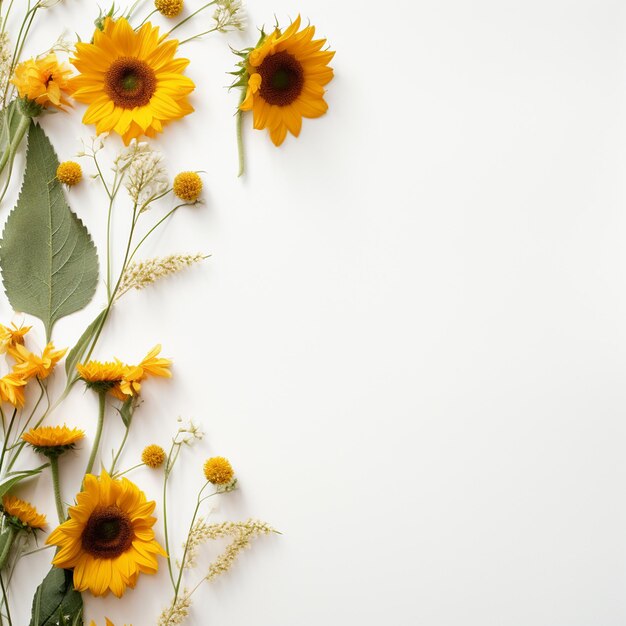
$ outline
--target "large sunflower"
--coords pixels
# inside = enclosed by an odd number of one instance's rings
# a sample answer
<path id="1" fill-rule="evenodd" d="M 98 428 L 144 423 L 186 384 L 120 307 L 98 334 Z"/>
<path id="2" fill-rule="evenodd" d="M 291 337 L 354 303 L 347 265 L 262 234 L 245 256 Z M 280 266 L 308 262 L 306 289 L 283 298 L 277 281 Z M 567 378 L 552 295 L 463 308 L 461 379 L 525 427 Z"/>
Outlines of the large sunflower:
<path id="1" fill-rule="evenodd" d="M 195 88 L 194 82 L 182 74 L 190 60 L 174 57 L 178 44 L 177 40 L 160 38 L 159 29 L 146 22 L 136 33 L 125 18 L 114 20 L 107 17 L 102 30 L 96 29 L 92 43 L 76 43 L 76 56 L 70 60 L 80 74 L 69 81 L 74 99 L 89 105 L 83 118 L 84 124 L 95 124 L 97 134 L 113 130 L 120 135 L 127 146 L 132 139 L 146 135 L 153 138 L 169 122 L 183 117 L 193 111 L 187 97 Z"/>
<path id="2" fill-rule="evenodd" d="M 318 118 L 327 111 L 328 106 L 324 99 L 325 87 L 333 78 L 333 69 L 327 66 L 334 56 L 334 52 L 321 49 L 327 43 L 325 39 L 314 40 L 315 27 L 309 26 L 298 32 L 302 20 L 298 17 L 284 33 L 278 29 L 263 39 L 249 55 L 247 61 L 248 82 L 246 96 L 240 107 L 243 111 L 253 110 L 254 128 L 259 129 L 268 128 L 274 145 L 282 145 L 288 130 L 295 136 L 299 135 L 303 118 Z"/>
<path id="3" fill-rule="evenodd" d="M 144 493 L 128 479 L 112 479 L 104 470 L 99 477 L 89 474 L 85 477 L 84 488 L 77 496 L 77 505 L 69 508 L 69 519 L 52 532 L 46 542 L 60 548 L 53 560 L 55 566 L 66 569 L 74 569 L 73 580 L 75 589 L 81 592 L 89 590 L 96 596 L 106 595 L 111 590 L 118 598 L 123 595 L 127 587 L 134 587 L 140 573 L 155 574 L 158 569 L 157 555 L 167 556 L 163 549 L 155 539 L 153 527 L 156 520 L 152 515 L 155 507 L 155 501 L 147 501 Z"/>

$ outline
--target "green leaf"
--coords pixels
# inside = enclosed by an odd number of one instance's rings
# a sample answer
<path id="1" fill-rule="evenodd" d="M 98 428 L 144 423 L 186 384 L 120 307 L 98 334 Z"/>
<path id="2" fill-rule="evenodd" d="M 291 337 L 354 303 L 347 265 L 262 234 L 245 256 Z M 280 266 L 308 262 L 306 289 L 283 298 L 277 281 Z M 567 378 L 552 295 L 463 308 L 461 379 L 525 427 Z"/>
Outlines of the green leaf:
<path id="1" fill-rule="evenodd" d="M 68 354 L 65 363 L 65 368 L 68 380 L 75 376 L 76 367 L 81 361 L 84 355 L 92 343 L 95 336 L 106 316 L 108 310 L 104 309 L 91 323 L 82 334 L 78 341 Z"/>
<path id="2" fill-rule="evenodd" d="M 83 603 L 81 594 L 74 589 L 72 581 L 73 575 L 71 571 L 52 567 L 36 591 L 33 601 L 30 626 L 57 626 L 64 623 L 82 624 Z"/>
<path id="3" fill-rule="evenodd" d="M 95 246 L 87 230 L 79 218 L 68 207 L 60 184 L 56 178 L 58 160 L 53 148 L 41 127 L 31 122 L 29 133 L 25 175 L 17 205 L 8 217 L 0 244 L 0 265 L 6 293 L 12 306 L 16 310 L 34 315 L 43 321 L 49 339 L 55 321 L 85 307 L 94 295 L 98 278 L 98 260 Z"/>
<path id="4" fill-rule="evenodd" d="M 22 481 L 40 474 L 49 465 L 47 463 L 39 467 L 31 470 L 25 470 L 12 473 L 10 478 L 9 478 L 0 484 L 0 499 L 18 484 Z"/>

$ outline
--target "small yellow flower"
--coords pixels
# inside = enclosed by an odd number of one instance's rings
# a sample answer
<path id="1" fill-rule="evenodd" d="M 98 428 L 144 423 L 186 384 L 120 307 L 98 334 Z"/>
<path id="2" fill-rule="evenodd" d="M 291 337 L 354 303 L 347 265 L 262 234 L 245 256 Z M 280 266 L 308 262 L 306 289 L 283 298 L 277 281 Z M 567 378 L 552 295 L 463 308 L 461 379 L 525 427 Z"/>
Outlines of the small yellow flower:
<path id="1" fill-rule="evenodd" d="M 25 400 L 24 388 L 27 384 L 27 380 L 25 379 L 23 374 L 16 372 L 14 368 L 12 372 L 0 378 L 0 401 L 9 403 L 16 408 L 24 406 Z"/>
<path id="2" fill-rule="evenodd" d="M 17 328 L 17 326 L 12 323 L 12 328 L 10 328 L 0 325 L 0 353 L 6 352 L 9 348 L 13 348 L 18 344 L 23 345 L 25 336 L 32 327 L 29 326 Z"/>
<path id="3" fill-rule="evenodd" d="M 164 16 L 170 18 L 178 16 L 183 10 L 184 0 L 155 0 L 155 6 L 158 11 Z"/>
<path id="4" fill-rule="evenodd" d="M 124 400 L 139 394 L 141 387 L 141 382 L 150 376 L 170 378 L 172 375 L 170 371 L 171 360 L 158 357 L 162 346 L 158 344 L 149 352 L 139 365 L 133 366 L 126 366 L 124 377 L 116 391 L 120 392 L 114 394 Z"/>
<path id="5" fill-rule="evenodd" d="M 174 194 L 179 198 L 187 202 L 195 202 L 200 196 L 203 186 L 200 176 L 195 172 L 186 171 L 188 172 L 181 172 L 175 177 L 173 187 Z"/>
<path id="6" fill-rule="evenodd" d="M 79 376 L 89 387 L 93 388 L 97 391 L 110 391 L 123 380 L 126 370 L 126 366 L 118 360 L 111 362 L 102 362 L 93 360 L 86 363 L 77 365 L 77 369 Z"/>
<path id="7" fill-rule="evenodd" d="M 52 341 L 45 347 L 41 356 L 36 355 L 27 350 L 23 345 L 18 344 L 7 351 L 15 358 L 17 363 L 14 369 L 15 372 L 21 374 L 27 379 L 37 376 L 41 380 L 46 379 L 52 372 L 57 364 L 67 351 L 68 349 L 56 350 Z"/>
<path id="8" fill-rule="evenodd" d="M 45 527 L 47 521 L 45 515 L 38 513 L 35 507 L 29 503 L 11 495 L 7 495 L 3 497 L 2 506 L 5 514 L 15 523 L 23 529 L 41 529 Z"/>
<path id="9" fill-rule="evenodd" d="M 233 479 L 234 475 L 234 471 L 229 461 L 223 457 L 214 457 L 207 460 L 204 465 L 204 473 L 207 480 L 213 484 L 218 485 L 228 485 Z"/>
<path id="10" fill-rule="evenodd" d="M 157 469 L 165 462 L 166 454 L 163 448 L 157 445 L 153 444 L 144 448 L 141 457 L 143 463 L 153 469 Z"/>
<path id="11" fill-rule="evenodd" d="M 32 446 L 36 451 L 50 457 L 58 457 L 67 450 L 74 448 L 74 444 L 83 438 L 85 434 L 82 430 L 75 428 L 69 428 L 65 425 L 51 427 L 45 426 L 34 428 L 22 435 L 22 439 Z"/>
<path id="12" fill-rule="evenodd" d="M 57 169 L 56 176 L 59 181 L 64 184 L 71 187 L 79 183 L 82 178 L 82 169 L 79 163 L 72 161 L 67 161 L 60 163 Z"/>
<path id="13" fill-rule="evenodd" d="M 20 96 L 36 103 L 44 108 L 51 104 L 61 110 L 70 104 L 63 94 L 68 91 L 68 80 L 72 72 L 70 68 L 59 63 L 55 54 L 50 54 L 42 58 L 24 61 L 17 66 L 11 81 L 17 88 Z"/>

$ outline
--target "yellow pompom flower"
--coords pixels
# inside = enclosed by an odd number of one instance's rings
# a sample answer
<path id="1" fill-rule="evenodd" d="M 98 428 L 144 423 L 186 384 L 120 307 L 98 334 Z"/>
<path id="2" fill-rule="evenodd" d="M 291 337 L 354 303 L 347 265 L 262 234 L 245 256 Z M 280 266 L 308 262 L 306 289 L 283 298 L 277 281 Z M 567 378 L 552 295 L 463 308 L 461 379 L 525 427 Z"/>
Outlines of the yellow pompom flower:
<path id="1" fill-rule="evenodd" d="M 144 448 L 141 457 L 142 462 L 149 467 L 153 469 L 156 469 L 162 466 L 166 458 L 165 450 L 162 447 L 152 444 Z"/>
<path id="2" fill-rule="evenodd" d="M 223 457 L 214 457 L 207 460 L 204 465 L 204 474 L 207 480 L 208 481 L 215 485 L 226 485 L 232 482 L 234 475 L 234 471 L 229 461 Z"/>
<path id="3" fill-rule="evenodd" d="M 302 21 L 299 16 L 283 34 L 278 28 L 272 34 L 265 36 L 247 58 L 247 70 L 248 78 L 246 96 L 239 108 L 243 111 L 252 111 L 254 128 L 260 130 L 268 127 L 273 144 L 281 145 L 288 131 L 297 137 L 301 132 L 302 118 L 316 118 L 322 116 L 329 107 L 324 99 L 325 87 L 333 78 L 333 70 L 328 66 L 335 53 L 321 48 L 327 43 L 325 39 L 314 40 L 315 27 L 309 26 L 298 32 Z"/>
<path id="4" fill-rule="evenodd" d="M 59 164 L 56 173 L 56 177 L 61 183 L 71 187 L 79 183 L 82 179 L 82 170 L 81 165 L 73 161 L 66 161 Z"/>
<path id="5" fill-rule="evenodd" d="M 203 186 L 200 176 L 195 172 L 188 171 L 179 173 L 174 179 L 173 188 L 174 194 L 179 198 L 187 202 L 195 202 L 200 196 Z"/>
<path id="6" fill-rule="evenodd" d="M 183 11 L 184 0 L 155 0 L 154 4 L 156 9 L 164 16 L 168 18 L 172 18 L 177 16 Z"/>
<path id="7" fill-rule="evenodd" d="M 57 364 L 67 351 L 68 349 L 56 350 L 53 343 L 51 341 L 44 349 L 41 356 L 36 355 L 27 350 L 23 345 L 18 344 L 7 351 L 15 358 L 17 363 L 14 369 L 15 372 L 23 375 L 27 379 L 36 376 L 42 380 L 47 378 L 52 372 Z"/>
<path id="8" fill-rule="evenodd" d="M 81 74 L 71 79 L 69 84 L 74 99 L 88 105 L 82 121 L 86 124 L 95 124 L 97 134 L 112 131 L 120 135 L 127 146 L 133 138 L 144 136 L 154 137 L 169 123 L 194 111 L 187 97 L 195 88 L 193 81 L 182 74 L 190 60 L 174 57 L 178 47 L 178 40 L 165 38 L 159 34 L 159 28 L 147 23 L 136 31 L 125 18 L 113 19 L 106 17 L 102 30 L 96 29 L 92 43 L 76 43 L 75 55 L 71 62 Z"/>
<path id="9" fill-rule="evenodd" d="M 72 72 L 70 68 L 59 63 L 56 54 L 52 53 L 42 58 L 28 60 L 17 65 L 11 82 L 17 87 L 20 97 L 25 98 L 45 108 L 51 105 L 61 109 L 70 104 L 64 95 L 69 89 L 68 80 Z"/>
<path id="10" fill-rule="evenodd" d="M 45 543 L 60 548 L 52 562 L 56 567 L 73 570 L 73 587 L 80 592 L 89 591 L 96 596 L 103 596 L 111 592 L 118 597 L 122 596 L 128 587 L 134 588 L 140 573 L 155 574 L 158 570 L 158 555 L 166 556 L 165 552 L 156 540 L 153 528 L 156 520 L 152 515 L 157 504 L 153 501 L 147 501 L 144 493 L 133 483 L 126 478 L 112 479 L 104 470 L 99 477 L 89 474 L 85 476 L 83 490 L 76 497 L 77 504 L 68 510 L 69 518 L 52 532 Z"/>
<path id="11" fill-rule="evenodd" d="M 43 529 L 47 522 L 45 514 L 40 514 L 34 506 L 29 503 L 14 496 L 9 495 L 5 495 L 2 500 L 2 506 L 4 513 L 14 525 L 16 525 L 22 529 L 29 529 L 34 530 Z"/>
<path id="12" fill-rule="evenodd" d="M 32 446 L 36 451 L 49 457 L 58 457 L 66 451 L 70 449 L 74 448 L 75 443 L 83 439 L 85 434 L 82 430 L 75 428 L 69 428 L 65 425 L 61 426 L 43 426 L 32 429 L 22 435 L 22 439 Z"/>

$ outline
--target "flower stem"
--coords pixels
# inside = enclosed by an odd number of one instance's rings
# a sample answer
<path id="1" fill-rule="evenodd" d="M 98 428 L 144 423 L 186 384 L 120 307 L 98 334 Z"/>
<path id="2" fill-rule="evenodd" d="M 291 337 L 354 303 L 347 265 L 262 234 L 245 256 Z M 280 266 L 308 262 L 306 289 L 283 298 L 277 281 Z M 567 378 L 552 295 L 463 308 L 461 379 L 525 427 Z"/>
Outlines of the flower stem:
<path id="1" fill-rule="evenodd" d="M 238 163 L 239 161 L 238 177 L 240 177 L 244 174 L 245 168 L 245 150 L 243 140 L 243 112 L 240 107 L 243 102 L 244 102 L 246 94 L 246 90 L 242 88 L 236 115 L 236 132 L 238 152 Z"/>
<path id="2" fill-rule="evenodd" d="M 216 3 L 217 0 L 213 0 L 201 7 L 191 14 L 182 20 L 166 33 L 163 38 L 170 36 L 174 31 L 184 24 L 190 20 L 196 15 L 210 6 Z"/>
<path id="3" fill-rule="evenodd" d="M 49 456 L 52 477 L 55 500 L 59 522 L 62 525 L 66 518 L 62 499 L 59 476 L 58 457 L 56 456 Z"/>
<path id="4" fill-rule="evenodd" d="M 2 551 L 0 554 L 0 570 L 4 569 L 5 564 L 6 565 L 16 532 L 15 528 L 8 523 L 3 530 L 3 535 L 6 531 L 7 536 L 4 540 Z"/>
<path id="5" fill-rule="evenodd" d="M 0 173 L 2 173 L 10 159 L 12 159 L 16 152 L 26 132 L 30 125 L 31 118 L 20 113 L 21 117 L 17 130 L 9 145 L 5 150 L 0 159 Z"/>
<path id="6" fill-rule="evenodd" d="M 98 421 L 95 439 L 89 460 L 86 469 L 85 474 L 91 474 L 99 448 L 103 428 L 106 403 L 106 391 L 99 391 L 99 410 Z"/>

